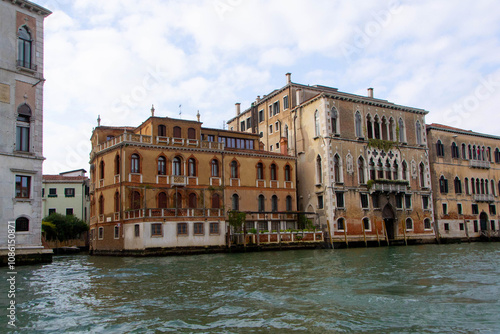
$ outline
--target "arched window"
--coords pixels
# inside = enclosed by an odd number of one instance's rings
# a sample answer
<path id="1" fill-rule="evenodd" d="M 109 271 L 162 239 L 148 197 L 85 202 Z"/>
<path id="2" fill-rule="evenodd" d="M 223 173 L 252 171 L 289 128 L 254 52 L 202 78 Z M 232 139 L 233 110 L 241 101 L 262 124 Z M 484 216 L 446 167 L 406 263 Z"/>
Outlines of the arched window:
<path id="1" fill-rule="evenodd" d="M 272 212 L 277 212 L 278 210 L 278 197 L 275 195 L 273 195 L 271 199 L 272 208 Z"/>
<path id="2" fill-rule="evenodd" d="M 101 194 L 99 198 L 99 214 L 102 215 L 104 214 L 104 198 L 102 194 Z"/>
<path id="3" fill-rule="evenodd" d="M 389 140 L 394 141 L 395 135 L 395 123 L 393 118 L 391 117 L 389 121 Z"/>
<path id="4" fill-rule="evenodd" d="M 358 176 L 359 184 L 365 184 L 365 178 L 364 171 L 365 167 L 364 166 L 364 159 L 361 157 L 359 157 L 358 160 Z"/>
<path id="5" fill-rule="evenodd" d="M 436 152 L 437 156 L 444 157 L 444 146 L 441 141 L 442 140 L 438 140 L 436 144 Z"/>
<path id="6" fill-rule="evenodd" d="M 455 177 L 454 182 L 455 193 L 460 194 L 462 193 L 462 188 L 460 179 L 457 177 L 459 176 Z"/>
<path id="7" fill-rule="evenodd" d="M 175 201 L 176 205 L 175 207 L 178 209 L 183 208 L 182 198 L 182 194 L 180 192 L 176 192 L 174 196 Z"/>
<path id="8" fill-rule="evenodd" d="M 477 160 L 477 149 L 475 145 L 473 145 L 472 150 L 472 158 L 473 160 Z"/>
<path id="9" fill-rule="evenodd" d="M 275 163 L 271 164 L 270 169 L 270 174 L 271 180 L 277 180 L 277 168 L 275 164 L 273 164 Z"/>
<path id="10" fill-rule="evenodd" d="M 494 180 L 491 180 L 491 191 L 492 195 L 496 196 L 495 188 L 495 184 Z"/>
<path id="11" fill-rule="evenodd" d="M 29 219 L 25 217 L 20 217 L 16 219 L 15 224 L 15 232 L 28 232 L 29 230 Z"/>
<path id="12" fill-rule="evenodd" d="M 481 194 L 480 184 L 480 180 L 478 179 L 476 179 L 476 192 L 477 194 Z"/>
<path id="13" fill-rule="evenodd" d="M 345 222 L 344 218 L 339 218 L 337 221 L 337 230 L 343 231 L 345 228 Z"/>
<path id="14" fill-rule="evenodd" d="M 212 204 L 212 208 L 219 209 L 220 207 L 220 197 L 218 193 L 214 193 L 212 196 L 211 200 Z"/>
<path id="15" fill-rule="evenodd" d="M 425 168 L 423 163 L 422 162 L 419 164 L 419 168 L 420 184 L 421 188 L 425 188 L 426 187 L 425 172 Z"/>
<path id="16" fill-rule="evenodd" d="M 369 166 L 370 180 L 374 180 L 376 179 L 376 175 L 375 164 L 373 158 L 371 158 L 370 161 Z"/>
<path id="17" fill-rule="evenodd" d="M 369 113 L 366 117 L 367 127 L 368 138 L 371 139 L 373 138 L 373 130 L 371 116 Z"/>
<path id="18" fill-rule="evenodd" d="M 422 145 L 422 130 L 421 125 L 419 121 L 417 121 L 416 124 L 416 137 L 417 143 L 418 145 Z"/>
<path id="19" fill-rule="evenodd" d="M 158 159 L 158 164 L 157 169 L 158 175 L 166 175 L 166 158 L 162 156 L 161 155 Z"/>
<path id="20" fill-rule="evenodd" d="M 381 160 L 379 157 L 377 164 L 377 178 L 379 179 L 383 179 L 384 177 L 383 165 Z"/>
<path id="21" fill-rule="evenodd" d="M 454 141 L 451 146 L 451 152 L 452 158 L 454 158 L 458 159 L 459 157 L 459 150 L 458 146 Z"/>
<path id="22" fill-rule="evenodd" d="M 167 196 L 165 192 L 160 192 L 158 195 L 158 208 L 167 208 Z"/>
<path id="23" fill-rule="evenodd" d="M 196 175 L 196 162 L 194 158 L 190 158 L 188 161 L 188 176 L 195 177 Z"/>
<path id="24" fill-rule="evenodd" d="M 484 179 L 481 179 L 480 184 L 481 194 L 485 194 L 485 190 Z"/>
<path id="25" fill-rule="evenodd" d="M 468 196 L 470 194 L 469 187 L 469 179 L 467 178 L 464 179 L 465 192 Z"/>
<path id="26" fill-rule="evenodd" d="M 158 128 L 158 136 L 163 137 L 167 136 L 166 135 L 166 126 L 164 125 L 159 125 Z"/>
<path id="27" fill-rule="evenodd" d="M 118 191 L 116 191 L 114 195 L 114 212 L 120 212 L 120 195 Z"/>
<path id="28" fill-rule="evenodd" d="M 25 103 L 18 107 L 18 112 L 16 130 L 16 150 L 18 151 L 29 152 L 30 140 L 30 122 L 32 114 L 31 108 Z"/>
<path id="29" fill-rule="evenodd" d="M 286 199 L 286 211 L 292 211 L 292 198 L 291 196 L 287 196 Z"/>
<path id="30" fill-rule="evenodd" d="M 323 182 L 322 175 L 322 160 L 320 156 L 318 154 L 316 161 L 316 182 L 317 184 L 321 184 Z"/>
<path id="31" fill-rule="evenodd" d="M 381 126 L 381 138 L 384 140 L 388 140 L 388 125 L 387 120 L 385 116 L 382 117 Z"/>
<path id="32" fill-rule="evenodd" d="M 476 194 L 476 192 L 475 179 L 473 178 L 471 178 L 471 184 L 472 194 Z"/>
<path id="33" fill-rule="evenodd" d="M 375 115 L 374 120 L 374 135 L 376 139 L 381 139 L 380 134 L 380 123 L 378 115 Z"/>
<path id="34" fill-rule="evenodd" d="M 26 26 L 21 26 L 18 31 L 18 65 L 27 68 L 32 68 L 32 40 L 31 35 Z"/>
<path id="35" fill-rule="evenodd" d="M 196 139 L 196 130 L 193 128 L 188 128 L 188 139 Z"/>
<path id="36" fill-rule="evenodd" d="M 386 159 L 385 168 L 385 177 L 387 180 L 391 180 L 392 176 L 391 169 L 391 164 L 389 159 L 390 158 Z"/>
<path id="37" fill-rule="evenodd" d="M 190 193 L 188 199 L 188 207 L 191 208 L 197 208 L 197 195 L 194 193 Z"/>
<path id="38" fill-rule="evenodd" d="M 489 181 L 487 178 L 484 182 L 485 194 L 488 195 L 489 193 Z"/>
<path id="39" fill-rule="evenodd" d="M 413 222 L 411 218 L 407 218 L 406 221 L 406 230 L 412 230 L 413 228 Z"/>
<path id="40" fill-rule="evenodd" d="M 285 165 L 285 172 L 284 170 L 285 177 L 285 181 L 291 181 L 291 170 L 290 165 Z"/>
<path id="41" fill-rule="evenodd" d="M 137 191 L 133 191 L 131 195 L 131 209 L 134 210 L 140 209 L 142 205 L 141 204 L 141 196 L 139 192 Z"/>
<path id="42" fill-rule="evenodd" d="M 407 174 L 408 170 L 406 161 L 403 161 L 402 164 L 402 179 L 404 180 L 408 180 L 408 176 Z"/>
<path id="43" fill-rule="evenodd" d="M 334 159 L 334 180 L 337 184 L 338 183 L 342 182 L 342 172 L 341 167 L 340 156 L 337 154 L 335 154 Z"/>
<path id="44" fill-rule="evenodd" d="M 467 159 L 467 156 L 466 151 L 467 153 L 466 145 L 464 144 L 462 144 L 462 157 L 463 159 Z"/>
<path id="45" fill-rule="evenodd" d="M 176 125 L 173 129 L 173 137 L 176 138 L 180 138 L 182 137 L 181 132 L 181 128 L 177 126 Z"/>
<path id="46" fill-rule="evenodd" d="M 260 194 L 262 195 L 259 195 L 258 200 L 258 211 L 260 212 L 264 212 L 265 210 L 265 200 L 264 195 Z"/>
<path id="47" fill-rule="evenodd" d="M 104 179 L 105 174 L 104 173 L 104 161 L 101 160 L 100 164 L 99 165 L 99 173 L 100 179 Z"/>
<path id="48" fill-rule="evenodd" d="M 230 167 L 231 177 L 232 178 L 238 178 L 238 165 L 237 161 L 232 160 Z"/>
<path id="49" fill-rule="evenodd" d="M 233 194 L 232 197 L 232 210 L 234 211 L 238 211 L 239 209 L 239 196 L 237 194 Z"/>
<path id="50" fill-rule="evenodd" d="M 213 159 L 211 162 L 211 176 L 214 177 L 219 177 L 219 163 L 217 159 Z"/>
<path id="51" fill-rule="evenodd" d="M 264 171 L 263 164 L 259 162 L 257 165 L 257 179 L 261 180 L 264 179 Z"/>
<path id="52" fill-rule="evenodd" d="M 359 111 L 356 111 L 355 118 L 355 131 L 356 137 L 361 138 L 363 137 L 362 130 L 362 120 L 361 115 Z"/>
<path id="53" fill-rule="evenodd" d="M 115 158 L 115 175 L 119 175 L 120 173 L 120 164 L 121 162 L 120 155 L 116 155 Z"/>
<path id="54" fill-rule="evenodd" d="M 319 115 L 317 109 L 314 114 L 314 118 L 315 132 L 315 136 L 318 137 L 320 136 L 319 118 Z"/>
<path id="55" fill-rule="evenodd" d="M 393 178 L 394 180 L 398 180 L 399 178 L 399 167 L 397 162 L 394 162 L 393 167 Z"/>
<path id="56" fill-rule="evenodd" d="M 439 180 L 439 185 L 441 194 L 442 193 L 448 193 L 448 180 L 443 177 L 445 176 L 442 175 Z"/>
<path id="57" fill-rule="evenodd" d="M 500 163 L 500 150 L 497 148 L 496 147 L 494 154 L 495 159 L 495 163 Z"/>
<path id="58" fill-rule="evenodd" d="M 424 229 L 431 229 L 431 220 L 429 218 L 425 218 L 424 221 Z"/>
<path id="59" fill-rule="evenodd" d="M 172 174 L 176 176 L 178 176 L 182 175 L 181 160 L 181 158 L 176 156 L 173 160 L 172 163 Z"/>
<path id="60" fill-rule="evenodd" d="M 405 141 L 405 127 L 404 122 L 402 118 L 399 118 L 399 141 L 402 143 L 406 142 Z"/>
<path id="61" fill-rule="evenodd" d="M 331 111 L 331 121 L 332 133 L 334 134 L 338 134 L 338 113 L 336 108 L 334 106 Z"/>
<path id="62" fill-rule="evenodd" d="M 472 160 L 472 149 L 470 143 L 468 146 L 468 154 L 469 160 Z"/>
<path id="63" fill-rule="evenodd" d="M 138 154 L 132 154 L 131 159 L 131 173 L 140 173 L 140 158 Z"/>

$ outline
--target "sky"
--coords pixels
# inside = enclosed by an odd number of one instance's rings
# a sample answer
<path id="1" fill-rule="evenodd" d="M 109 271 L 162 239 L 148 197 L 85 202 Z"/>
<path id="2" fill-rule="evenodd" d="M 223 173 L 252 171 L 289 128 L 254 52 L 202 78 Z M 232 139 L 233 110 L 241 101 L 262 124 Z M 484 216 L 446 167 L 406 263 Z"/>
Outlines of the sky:
<path id="1" fill-rule="evenodd" d="M 101 125 L 118 126 L 138 126 L 151 115 L 150 108 L 154 105 L 156 115 L 195 120 L 198 109 L 204 127 L 223 128 L 224 122 L 235 116 L 235 103 L 239 102 L 243 111 L 257 98 L 287 84 L 285 73 L 290 72 L 293 82 L 309 85 L 319 84 L 337 88 L 344 92 L 366 95 L 368 87 L 374 87 L 374 96 L 399 104 L 427 110 L 426 122 L 444 124 L 478 132 L 500 135 L 500 25 L 500 2 L 492 0 L 458 1 L 360 0 L 160 0 L 34 0 L 54 13 L 45 19 L 44 96 L 44 175 L 82 168 L 89 170 L 90 136 L 100 114 Z"/>

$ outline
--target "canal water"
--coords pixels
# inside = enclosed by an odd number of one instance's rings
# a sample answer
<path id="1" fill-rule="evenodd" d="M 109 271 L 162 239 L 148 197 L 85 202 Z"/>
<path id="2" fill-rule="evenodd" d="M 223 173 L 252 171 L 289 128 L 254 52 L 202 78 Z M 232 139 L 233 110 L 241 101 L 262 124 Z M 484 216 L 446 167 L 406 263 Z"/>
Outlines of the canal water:
<path id="1" fill-rule="evenodd" d="M 75 333 L 80 332 L 103 333 L 146 333 L 169 332 L 192 333 L 350 333 L 500 333 L 500 242 L 449 245 L 432 245 L 332 250 L 314 250 L 143 258 L 93 257 L 87 255 L 54 257 L 53 264 L 18 267 L 16 287 L 17 319 L 19 333 Z M 6 307 L 8 286 L 5 279 L 0 284 L 2 305 Z M 3 306 L 1 332 L 9 332 Z"/>

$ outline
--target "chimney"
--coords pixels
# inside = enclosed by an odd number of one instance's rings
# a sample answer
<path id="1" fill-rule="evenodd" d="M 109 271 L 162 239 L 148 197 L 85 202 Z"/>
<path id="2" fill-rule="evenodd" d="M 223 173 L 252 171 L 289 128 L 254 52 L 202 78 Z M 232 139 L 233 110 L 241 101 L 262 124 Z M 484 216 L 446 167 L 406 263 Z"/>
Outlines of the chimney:
<path id="1" fill-rule="evenodd" d="M 286 73 L 287 80 L 287 84 L 290 84 L 291 82 L 291 73 Z"/>
<path id="2" fill-rule="evenodd" d="M 154 105 L 152 105 L 151 112 L 152 117 L 154 117 L 154 114 L 155 110 Z"/>
<path id="3" fill-rule="evenodd" d="M 368 93 L 368 97 L 370 98 L 373 98 L 373 88 L 369 88 L 367 89 Z"/>
<path id="4" fill-rule="evenodd" d="M 286 155 L 288 155 L 288 149 L 287 145 L 288 143 L 288 139 L 285 137 L 281 137 L 280 142 L 280 150 L 281 154 Z"/>
<path id="5" fill-rule="evenodd" d="M 199 109 L 196 116 L 197 116 L 197 121 L 200 122 L 200 116 Z"/>
<path id="6" fill-rule="evenodd" d="M 299 105 L 303 102 L 302 99 L 302 89 L 297 89 L 296 92 L 296 99 L 297 105 Z"/>
<path id="7" fill-rule="evenodd" d="M 236 115 L 239 116 L 240 114 L 240 103 L 235 103 L 236 111 Z"/>
<path id="8" fill-rule="evenodd" d="M 260 95 L 258 95 L 256 99 L 256 102 L 259 103 L 260 103 L 261 97 L 260 99 Z"/>

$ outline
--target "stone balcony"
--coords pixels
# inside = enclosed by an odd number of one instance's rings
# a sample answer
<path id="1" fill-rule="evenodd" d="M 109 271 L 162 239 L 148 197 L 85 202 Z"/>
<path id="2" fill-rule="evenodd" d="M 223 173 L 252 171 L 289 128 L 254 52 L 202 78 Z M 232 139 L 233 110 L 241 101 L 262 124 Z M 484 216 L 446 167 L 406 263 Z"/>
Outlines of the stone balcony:
<path id="1" fill-rule="evenodd" d="M 369 187 L 370 193 L 376 192 L 395 193 L 402 193 L 407 192 L 409 184 L 408 181 L 400 180 L 393 180 L 379 179 L 377 180 L 372 180 L 373 182 L 370 188 Z"/>
<path id="2" fill-rule="evenodd" d="M 489 161 L 475 160 L 470 160 L 469 162 L 469 166 L 472 168 L 478 168 L 489 169 L 491 164 L 490 163 Z"/>
<path id="3" fill-rule="evenodd" d="M 475 194 L 474 196 L 474 200 L 477 202 L 493 202 L 495 201 L 494 196 L 493 194 Z"/>

